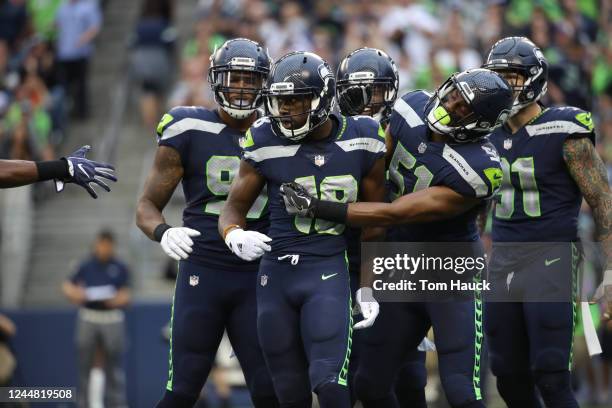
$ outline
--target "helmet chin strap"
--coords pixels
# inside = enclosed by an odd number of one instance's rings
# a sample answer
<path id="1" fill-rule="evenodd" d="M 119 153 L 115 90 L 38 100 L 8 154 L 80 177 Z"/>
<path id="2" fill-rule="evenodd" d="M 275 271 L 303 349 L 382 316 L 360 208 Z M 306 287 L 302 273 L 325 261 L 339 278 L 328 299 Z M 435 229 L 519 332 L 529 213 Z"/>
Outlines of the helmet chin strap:
<path id="1" fill-rule="evenodd" d="M 515 99 L 512 107 L 508 117 L 511 117 L 515 115 L 525 107 L 541 99 L 541 98 L 546 92 L 547 88 L 545 84 L 540 94 L 536 96 L 530 100 L 526 102 L 521 102 L 519 101 L 521 94 L 518 95 Z M 525 88 L 537 79 L 544 71 L 540 68 L 535 76 L 528 78 L 523 85 L 523 89 L 520 93 L 524 92 Z"/>

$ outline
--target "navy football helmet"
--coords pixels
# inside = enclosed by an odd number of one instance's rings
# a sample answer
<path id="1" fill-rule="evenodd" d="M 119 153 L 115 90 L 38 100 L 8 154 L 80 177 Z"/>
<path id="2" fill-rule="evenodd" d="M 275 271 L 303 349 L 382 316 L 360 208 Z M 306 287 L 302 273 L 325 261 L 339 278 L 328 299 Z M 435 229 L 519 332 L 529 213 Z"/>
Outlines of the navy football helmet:
<path id="1" fill-rule="evenodd" d="M 238 119 L 244 119 L 251 115 L 262 103 L 262 95 L 266 81 L 270 71 L 272 61 L 268 54 L 267 50 L 257 43 L 248 39 L 239 38 L 226 41 L 222 46 L 214 51 L 210 58 L 210 64 L 208 76 L 216 101 L 222 109 L 232 117 Z"/>
<path id="2" fill-rule="evenodd" d="M 546 93 L 547 89 L 548 63 L 540 49 L 532 41 L 525 37 L 507 37 L 494 44 L 489 53 L 486 61 L 483 67 L 500 73 L 506 72 L 519 74 L 524 78 L 524 82 L 520 84 L 518 76 L 506 77 L 513 88 L 515 95 L 515 99 L 511 115 L 513 115 L 527 105 L 537 101 Z"/>
<path id="3" fill-rule="evenodd" d="M 335 88 L 335 77 L 327 62 L 317 55 L 310 52 L 299 51 L 290 53 L 279 59 L 274 65 L 268 80 L 267 88 L 264 95 L 266 112 L 271 120 L 273 131 L 279 136 L 295 141 L 301 140 L 326 121 L 333 108 Z M 286 107 L 291 105 L 295 107 L 290 110 Z M 294 111 L 299 108 L 298 112 Z"/>
<path id="4" fill-rule="evenodd" d="M 467 142 L 477 140 L 485 136 L 498 126 L 504 123 L 509 116 L 513 103 L 513 94 L 509 84 L 498 74 L 487 69 L 474 69 L 458 73 L 453 75 L 442 84 L 428 102 L 426 108 L 428 112 L 426 119 L 427 124 L 432 131 L 441 134 L 447 135 L 457 143 Z"/>
<path id="5" fill-rule="evenodd" d="M 399 76 L 397 68 L 392 58 L 381 50 L 374 48 L 360 48 L 350 53 L 341 63 L 337 72 L 337 89 L 336 94 L 340 110 L 345 116 L 351 116 L 364 114 L 372 117 L 383 124 L 388 121 L 394 103 L 397 97 L 399 86 Z"/>

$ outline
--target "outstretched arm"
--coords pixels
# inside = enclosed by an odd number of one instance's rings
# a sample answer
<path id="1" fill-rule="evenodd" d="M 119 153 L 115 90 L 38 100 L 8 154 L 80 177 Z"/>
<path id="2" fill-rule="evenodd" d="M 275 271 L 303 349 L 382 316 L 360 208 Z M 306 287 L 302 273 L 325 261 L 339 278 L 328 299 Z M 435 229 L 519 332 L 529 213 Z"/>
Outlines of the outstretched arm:
<path id="1" fill-rule="evenodd" d="M 0 160 L 0 188 L 7 188 L 21 186 L 41 181 L 36 163 L 32 161 L 12 160 Z M 67 164 L 57 159 L 57 172 L 62 178 L 68 176 L 68 171 Z"/>
<path id="2" fill-rule="evenodd" d="M 480 199 L 464 196 L 445 186 L 438 186 L 432 187 L 402 196 L 391 203 L 373 202 L 362 202 L 345 204 L 319 200 L 309 195 L 303 187 L 295 183 L 285 183 L 281 188 L 285 203 L 288 212 L 305 216 L 324 219 L 353 226 L 371 226 L 386 227 L 399 224 L 422 223 L 438 221 L 452 218 L 467 211 L 479 203 Z"/>
<path id="3" fill-rule="evenodd" d="M 399 224 L 422 223 L 438 221 L 452 218 L 467 211 L 479 203 L 479 199 L 463 196 L 448 187 L 436 186 L 403 196 L 390 203 L 353 203 L 349 205 L 346 214 L 346 221 L 349 225 L 358 226 L 376 225 L 386 227 Z"/>
<path id="4" fill-rule="evenodd" d="M 114 172 L 114 167 L 106 163 L 98 162 L 85 158 L 91 147 L 86 144 L 70 155 L 59 160 L 45 161 L 0 160 L 0 188 L 16 187 L 31 184 L 37 182 L 55 179 L 58 192 L 62 190 L 65 183 L 74 183 L 84 188 L 93 198 L 97 198 L 97 194 L 92 185 L 96 185 L 107 191 L 111 191 L 105 181 L 117 181 Z"/>

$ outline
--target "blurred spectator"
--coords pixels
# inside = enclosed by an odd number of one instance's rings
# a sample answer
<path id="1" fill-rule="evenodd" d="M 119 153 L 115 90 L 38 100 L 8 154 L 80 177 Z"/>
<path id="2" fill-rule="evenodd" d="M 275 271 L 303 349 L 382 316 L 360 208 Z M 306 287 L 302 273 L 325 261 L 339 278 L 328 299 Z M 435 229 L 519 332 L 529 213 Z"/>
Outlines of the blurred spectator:
<path id="1" fill-rule="evenodd" d="M 13 322 L 7 317 L 1 314 L 0 315 L 0 387 L 11 385 L 12 378 L 16 367 L 16 360 L 9 344 L 10 339 L 16 334 L 16 328 Z"/>
<path id="2" fill-rule="evenodd" d="M 27 10 L 31 20 L 32 27 L 36 35 L 47 41 L 55 40 L 56 33 L 55 16 L 63 0 L 27 0 Z"/>
<path id="3" fill-rule="evenodd" d="M 192 58 L 187 60 L 183 61 L 181 68 L 181 77 L 179 81 L 175 86 L 169 98 L 168 106 L 202 106 L 208 108 L 212 108 L 215 106 L 214 97 L 206 76 L 208 65 L 208 60 L 203 58 Z"/>
<path id="4" fill-rule="evenodd" d="M 436 51 L 433 55 L 434 60 L 435 78 L 433 78 L 433 83 L 440 83 L 452 73 L 466 70 L 471 68 L 478 67 L 482 64 L 482 59 L 480 53 L 474 48 L 470 47 L 463 25 L 463 19 L 459 9 L 453 9 L 447 19 L 442 29 L 434 42 Z"/>
<path id="5" fill-rule="evenodd" d="M 95 241 L 92 256 L 83 261 L 73 276 L 63 284 L 62 288 L 65 295 L 71 302 L 79 306 L 76 338 L 79 360 L 79 383 L 78 402 L 80 407 L 87 407 L 90 372 L 93 368 L 97 348 L 101 350 L 104 356 L 105 386 L 106 407 L 126 407 L 125 376 L 122 364 L 122 359 L 126 341 L 125 334 L 123 309 L 130 301 L 130 292 L 128 288 L 128 268 L 114 255 L 114 235 L 108 231 L 101 231 Z"/>
<path id="6" fill-rule="evenodd" d="M 28 75 L 15 91 L 14 101 L 9 105 L 4 122 L 4 127 L 7 137 L 3 142 L 3 154 L 5 158 L 25 160 L 50 160 L 54 158 L 54 149 L 50 142 L 50 137 L 52 125 L 50 116 L 45 109 L 45 103 L 48 97 L 48 93 L 44 84 L 38 76 Z"/>
<path id="7" fill-rule="evenodd" d="M 25 4 L 27 0 L 0 0 L 0 41 L 6 41 L 10 50 L 17 50 L 20 41 L 24 38 L 27 33 L 28 18 Z"/>
<path id="8" fill-rule="evenodd" d="M 62 81 L 66 89 L 72 97 L 74 115 L 78 118 L 83 119 L 87 118 L 89 114 L 88 85 L 88 65 L 94 50 L 93 42 L 100 30 L 102 19 L 97 1 L 85 0 L 66 0 L 58 9 L 56 19 L 58 31 L 57 40 L 57 57 L 61 67 Z"/>
<path id="9" fill-rule="evenodd" d="M 152 130 L 161 114 L 162 100 L 172 78 L 172 47 L 176 38 L 176 30 L 172 27 L 173 5 L 172 0 L 144 0 L 140 17 L 136 25 L 131 54 L 131 68 L 136 80 L 140 84 L 142 93 L 140 101 L 141 114 L 145 127 Z"/>

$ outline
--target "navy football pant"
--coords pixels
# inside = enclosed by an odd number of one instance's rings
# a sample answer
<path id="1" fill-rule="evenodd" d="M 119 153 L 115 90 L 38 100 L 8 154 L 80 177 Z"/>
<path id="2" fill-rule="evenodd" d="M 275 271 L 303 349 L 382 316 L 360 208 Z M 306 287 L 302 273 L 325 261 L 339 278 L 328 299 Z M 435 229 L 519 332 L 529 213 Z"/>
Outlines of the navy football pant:
<path id="1" fill-rule="evenodd" d="M 256 273 L 219 270 L 192 263 L 180 261 L 172 309 L 171 331 L 169 365 L 169 376 L 164 397 L 158 406 L 163 407 L 191 406 L 196 401 L 213 365 L 219 344 L 225 329 L 241 366 L 255 407 L 273 407 L 278 406 L 273 387 L 258 341 L 256 326 Z"/>
<path id="2" fill-rule="evenodd" d="M 449 403 L 454 407 L 482 407 L 480 388 L 480 353 L 482 341 L 482 313 L 480 301 L 464 300 L 455 302 L 381 303 L 380 313 L 374 325 L 365 333 L 359 367 L 355 379 L 357 395 L 366 408 L 396 408 L 400 406 L 394 391 L 395 380 L 406 361 L 409 353 L 416 349 L 429 329 L 433 326 L 439 361 L 440 378 Z"/>
<path id="3" fill-rule="evenodd" d="M 485 330 L 490 348 L 491 368 L 497 379 L 497 388 L 509 408 L 528 408 L 541 406 L 536 393 L 536 387 L 547 407 L 573 408 L 578 406 L 571 388 L 570 373 L 574 326 L 576 313 L 575 302 L 536 302 L 539 296 L 544 299 L 553 295 L 573 292 L 573 280 L 579 259 L 577 246 L 569 244 L 563 245 L 547 245 L 540 249 L 527 247 L 512 249 L 500 246 L 494 247 L 489 269 L 493 280 L 501 280 L 511 295 L 518 291 L 526 297 L 526 302 L 485 302 Z M 512 259 L 523 259 L 528 261 L 518 265 L 512 263 Z"/>
<path id="4" fill-rule="evenodd" d="M 348 408 L 350 404 L 348 386 L 348 368 L 351 344 L 352 321 L 351 317 L 349 276 L 344 254 L 331 257 L 309 257 L 276 259 L 264 258 L 260 265 L 257 287 L 258 316 L 257 321 L 259 338 L 281 407 L 310 407 L 311 391 L 317 393 L 321 408 Z"/>
<path id="5" fill-rule="evenodd" d="M 407 353 L 407 359 L 398 374 L 396 381 L 395 392 L 400 408 L 426 408 L 425 389 L 427 381 L 427 375 L 425 365 L 426 353 L 420 351 L 416 348 Z M 364 335 L 371 329 L 367 329 L 357 330 L 353 332 L 349 369 L 349 387 L 351 394 L 351 406 L 354 406 L 358 399 L 356 394 L 354 381 L 357 370 L 359 366 L 362 345 Z M 359 287 L 359 273 L 358 269 L 359 265 L 354 266 L 350 264 L 350 274 L 351 292 L 353 295 L 353 319 L 360 319 L 360 315 L 355 307 L 356 300 L 354 296 Z"/>
<path id="6" fill-rule="evenodd" d="M 395 390 L 396 397 L 400 408 L 426 408 L 425 389 L 427 382 L 427 374 L 425 365 L 426 353 L 417 349 L 414 349 L 408 352 L 407 360 L 401 368 L 396 379 Z"/>

